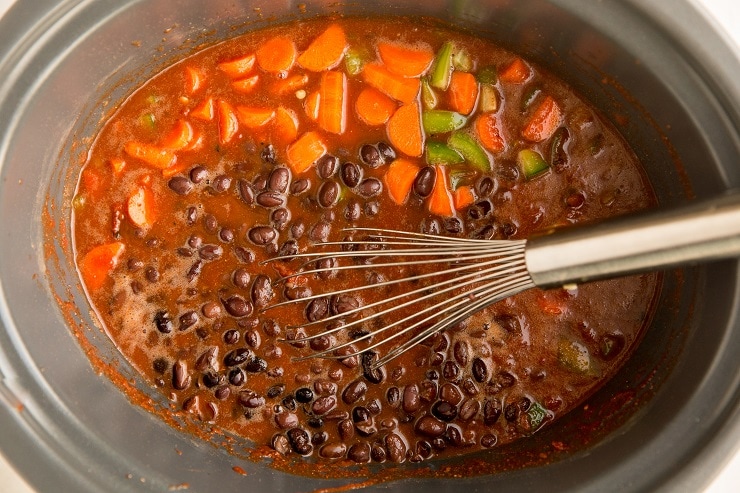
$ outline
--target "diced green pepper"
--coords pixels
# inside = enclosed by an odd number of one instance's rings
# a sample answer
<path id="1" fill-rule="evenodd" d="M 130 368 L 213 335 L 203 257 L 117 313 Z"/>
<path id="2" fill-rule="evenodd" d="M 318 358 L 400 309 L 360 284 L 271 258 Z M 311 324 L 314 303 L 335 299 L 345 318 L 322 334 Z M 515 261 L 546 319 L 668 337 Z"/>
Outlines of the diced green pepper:
<path id="1" fill-rule="evenodd" d="M 431 72 L 430 81 L 431 86 L 444 91 L 449 87 L 449 85 L 453 68 L 452 61 L 453 43 L 448 41 L 444 43 L 436 55 Z"/>
<path id="2" fill-rule="evenodd" d="M 486 152 L 474 138 L 467 133 L 463 132 L 454 132 L 449 138 L 447 144 L 453 149 L 460 153 L 465 159 L 465 161 L 471 164 L 483 172 L 487 172 L 491 170 L 491 165 L 489 157 Z"/>
<path id="3" fill-rule="evenodd" d="M 464 161 L 463 156 L 442 142 L 434 141 L 428 141 L 426 145 L 426 162 L 431 165 L 449 165 L 458 164 Z"/>
<path id="4" fill-rule="evenodd" d="M 421 92 L 421 96 L 424 107 L 427 110 L 433 110 L 438 104 L 438 97 L 434 90 L 430 85 L 428 80 L 426 78 L 422 80 Z"/>
<path id="5" fill-rule="evenodd" d="M 465 126 L 467 122 L 467 118 L 463 115 L 456 112 L 444 110 L 430 110 L 422 112 L 422 122 L 424 130 L 430 134 L 448 133 L 461 128 Z"/>
<path id="6" fill-rule="evenodd" d="M 577 342 L 563 339 L 558 343 L 558 360 L 561 366 L 576 373 L 583 374 L 590 373 L 592 368 L 590 354 L 587 347 Z"/>
<path id="7" fill-rule="evenodd" d="M 517 158 L 518 165 L 519 165 L 527 180 L 530 180 L 544 173 L 549 170 L 549 164 L 544 160 L 540 154 L 535 151 L 528 149 L 524 149 L 519 152 Z"/>
<path id="8" fill-rule="evenodd" d="M 495 112 L 498 110 L 499 100 L 498 93 L 493 85 L 484 83 L 482 84 L 480 89 L 479 108 L 481 112 Z"/>
<path id="9" fill-rule="evenodd" d="M 356 49 L 351 48 L 346 51 L 345 57 L 345 65 L 348 75 L 355 75 L 359 74 L 362 70 L 364 64 L 362 54 Z"/>
<path id="10" fill-rule="evenodd" d="M 529 407 L 518 423 L 519 428 L 523 433 L 530 434 L 534 433 L 542 426 L 544 422 L 549 416 L 549 411 L 538 402 L 534 401 Z"/>
<path id="11" fill-rule="evenodd" d="M 522 98 L 521 109 L 525 110 L 528 108 L 541 92 L 540 88 L 535 86 L 531 86 L 523 93 Z"/>
<path id="12" fill-rule="evenodd" d="M 465 50 L 460 48 L 456 48 L 452 56 L 452 62 L 454 69 L 465 72 L 469 72 L 473 70 L 474 66 L 473 61 L 469 53 Z"/>
<path id="13" fill-rule="evenodd" d="M 452 191 L 457 190 L 460 186 L 467 185 L 473 185 L 479 175 L 476 171 L 472 171 L 469 169 L 464 169 L 454 168 L 449 171 L 450 184 Z"/>
<path id="14" fill-rule="evenodd" d="M 483 84 L 489 84 L 494 85 L 497 81 L 497 69 L 493 66 L 485 66 L 478 71 L 476 76 L 478 81 Z"/>
<path id="15" fill-rule="evenodd" d="M 140 120 L 142 126 L 149 130 L 154 130 L 156 126 L 156 120 L 154 114 L 150 112 L 141 115 Z"/>

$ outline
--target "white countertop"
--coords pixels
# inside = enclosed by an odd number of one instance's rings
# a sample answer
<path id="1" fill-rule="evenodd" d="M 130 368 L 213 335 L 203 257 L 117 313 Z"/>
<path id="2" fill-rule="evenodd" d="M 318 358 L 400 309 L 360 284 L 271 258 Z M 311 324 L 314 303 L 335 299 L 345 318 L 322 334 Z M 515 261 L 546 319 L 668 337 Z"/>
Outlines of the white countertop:
<path id="1" fill-rule="evenodd" d="M 740 0 L 692 0 L 698 4 L 703 5 L 708 13 L 715 18 L 718 22 L 731 36 L 740 50 Z M 740 451 L 735 456 L 704 493 L 734 493 L 740 491 Z M 5 460 L 0 452 L 0 491 L 4 493 L 33 493 L 33 491 Z M 0 18 L 12 4 L 15 0 L 0 0 Z"/>

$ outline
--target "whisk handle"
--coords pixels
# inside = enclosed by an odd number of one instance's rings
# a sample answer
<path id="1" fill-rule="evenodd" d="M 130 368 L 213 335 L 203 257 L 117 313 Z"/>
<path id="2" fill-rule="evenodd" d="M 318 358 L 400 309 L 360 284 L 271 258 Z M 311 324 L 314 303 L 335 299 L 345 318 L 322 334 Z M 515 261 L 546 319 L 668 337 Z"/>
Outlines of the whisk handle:
<path id="1" fill-rule="evenodd" d="M 587 226 L 560 231 L 528 241 L 525 251 L 526 264 L 533 282 L 540 287 L 557 287 L 562 285 L 661 269 L 674 266 L 694 264 L 703 261 L 740 256 L 740 192 L 734 192 L 715 199 L 696 203 L 682 208 L 620 218 L 593 226 Z"/>

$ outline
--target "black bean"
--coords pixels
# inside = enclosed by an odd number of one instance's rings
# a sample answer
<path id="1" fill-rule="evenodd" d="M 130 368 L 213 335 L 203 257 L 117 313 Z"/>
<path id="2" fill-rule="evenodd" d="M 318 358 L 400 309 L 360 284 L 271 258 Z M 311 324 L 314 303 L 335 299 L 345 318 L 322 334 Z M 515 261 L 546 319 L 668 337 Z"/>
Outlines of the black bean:
<path id="1" fill-rule="evenodd" d="M 246 362 L 245 368 L 248 372 L 253 373 L 258 373 L 263 372 L 267 370 L 268 364 L 265 360 L 259 357 L 253 357 Z"/>
<path id="2" fill-rule="evenodd" d="M 511 222 L 504 222 L 501 226 L 501 231 L 502 233 L 506 238 L 510 238 L 516 235 L 518 231 L 517 225 Z"/>
<path id="3" fill-rule="evenodd" d="M 361 205 L 358 201 L 354 199 L 350 199 L 347 203 L 344 210 L 344 217 L 346 221 L 351 222 L 357 221 L 361 216 L 362 212 Z"/>
<path id="4" fill-rule="evenodd" d="M 317 192 L 317 200 L 320 206 L 327 208 L 333 207 L 339 199 L 340 192 L 340 188 L 339 184 L 333 181 L 326 181 L 322 183 Z"/>
<path id="5" fill-rule="evenodd" d="M 226 354 L 224 358 L 224 363 L 227 367 L 231 367 L 243 364 L 250 359 L 253 353 L 249 348 L 242 347 L 234 350 Z"/>
<path id="6" fill-rule="evenodd" d="M 561 171 L 567 167 L 568 165 L 569 158 L 566 147 L 570 138 L 570 134 L 567 127 L 559 127 L 553 135 L 550 146 L 550 163 L 556 171 Z"/>
<path id="7" fill-rule="evenodd" d="M 239 193 L 240 198 L 248 205 L 252 205 L 255 200 L 255 192 L 252 184 L 247 181 L 243 180 L 238 180 L 237 186 Z"/>
<path id="8" fill-rule="evenodd" d="M 249 240 L 258 245 L 266 245 L 274 241 L 277 237 L 277 231 L 273 227 L 269 226 L 256 226 L 249 229 L 248 236 Z"/>
<path id="9" fill-rule="evenodd" d="M 519 416 L 520 412 L 519 407 L 517 403 L 510 403 L 505 407 L 504 412 L 504 416 L 507 421 L 511 422 L 515 422 Z"/>
<path id="10" fill-rule="evenodd" d="M 153 367 L 154 371 L 160 374 L 164 374 L 167 370 L 169 368 L 169 364 L 165 358 L 156 358 L 153 363 Z"/>
<path id="11" fill-rule="evenodd" d="M 283 384 L 276 384 L 267 389 L 266 396 L 269 398 L 275 398 L 279 396 L 283 393 L 285 389 L 285 385 Z"/>
<path id="12" fill-rule="evenodd" d="M 419 393 L 419 387 L 415 384 L 410 384 L 405 387 L 403 394 L 402 400 L 402 404 L 403 410 L 410 414 L 413 414 L 421 408 L 421 401 Z"/>
<path id="13" fill-rule="evenodd" d="M 387 455 L 386 449 L 381 444 L 377 443 L 372 445 L 370 455 L 372 460 L 381 463 L 386 461 Z"/>
<path id="14" fill-rule="evenodd" d="M 194 184 L 198 184 L 202 182 L 207 176 L 207 171 L 205 167 L 198 165 L 200 166 L 196 166 L 190 170 L 189 175 L 190 179 Z"/>
<path id="15" fill-rule="evenodd" d="M 187 279 L 192 282 L 201 272 L 203 264 L 203 260 L 196 260 L 191 266 L 186 274 Z"/>
<path id="16" fill-rule="evenodd" d="M 291 216 L 290 212 L 287 208 L 281 207 L 274 210 L 271 214 L 271 220 L 275 226 L 279 230 L 283 230 L 286 226 L 290 220 Z"/>
<path id="17" fill-rule="evenodd" d="M 171 333 L 174 328 L 174 325 L 170 315 L 165 311 L 158 311 L 154 317 L 154 321 L 155 325 L 160 332 L 166 334 Z"/>
<path id="18" fill-rule="evenodd" d="M 250 274 L 248 270 L 242 267 L 235 269 L 232 275 L 232 281 L 235 286 L 244 289 L 248 288 L 251 278 Z"/>
<path id="19" fill-rule="evenodd" d="M 496 187 L 496 185 L 494 181 L 491 177 L 485 176 L 476 184 L 476 189 L 478 196 L 483 198 L 487 197 L 493 193 Z"/>
<path id="20" fill-rule="evenodd" d="M 383 189 L 382 182 L 376 178 L 372 177 L 364 180 L 358 185 L 358 193 L 362 196 L 367 198 L 374 197 L 380 195 Z"/>
<path id="21" fill-rule="evenodd" d="M 353 408 L 351 414 L 353 422 L 357 423 L 369 421 L 373 418 L 368 410 L 362 406 L 358 406 Z"/>
<path id="22" fill-rule="evenodd" d="M 439 401 L 434 404 L 431 410 L 432 414 L 436 417 L 444 421 L 449 422 L 454 420 L 457 416 L 457 406 L 451 404 L 445 401 Z"/>
<path id="23" fill-rule="evenodd" d="M 290 187 L 290 193 L 293 195 L 299 195 L 309 190 L 311 184 L 309 180 L 304 178 L 293 181 Z"/>
<path id="24" fill-rule="evenodd" d="M 221 383 L 221 378 L 217 373 L 209 371 L 203 374 L 203 384 L 208 388 L 213 388 Z"/>
<path id="25" fill-rule="evenodd" d="M 297 286 L 295 287 L 289 287 L 285 289 L 284 294 L 285 298 L 289 300 L 294 300 L 306 298 L 313 294 L 311 288 L 304 286 Z"/>
<path id="26" fill-rule="evenodd" d="M 474 377 L 477 382 L 482 383 L 488 381 L 488 370 L 487 366 L 484 361 L 480 358 L 476 357 L 473 361 L 472 366 L 472 372 Z"/>
<path id="27" fill-rule="evenodd" d="M 490 448 L 496 445 L 497 441 L 497 439 L 496 435 L 490 434 L 486 434 L 481 437 L 481 438 L 480 442 L 481 446 L 486 448 Z"/>
<path id="28" fill-rule="evenodd" d="M 257 308 L 262 308 L 268 305 L 274 294 L 270 278 L 262 274 L 256 276 L 251 289 L 251 297 L 252 301 Z"/>
<path id="29" fill-rule="evenodd" d="M 472 396 L 478 395 L 479 391 L 475 383 L 472 378 L 467 377 L 461 384 L 462 389 L 467 395 Z"/>
<path id="30" fill-rule="evenodd" d="M 254 308 L 252 304 L 241 296 L 236 294 L 222 300 L 222 303 L 227 312 L 234 317 L 239 318 L 247 316 L 252 313 Z"/>
<path id="31" fill-rule="evenodd" d="M 440 221 L 436 218 L 426 217 L 421 223 L 420 228 L 420 232 L 431 235 L 438 235 L 442 232 L 442 227 Z"/>
<path id="32" fill-rule="evenodd" d="M 456 361 L 462 366 L 466 366 L 468 362 L 469 354 L 469 348 L 466 342 L 462 341 L 457 341 L 453 347 L 453 354 Z"/>
<path id="33" fill-rule="evenodd" d="M 306 455 L 310 454 L 313 448 L 308 434 L 306 431 L 300 428 L 294 428 L 287 431 L 287 436 L 293 450 L 300 455 Z"/>
<path id="34" fill-rule="evenodd" d="M 433 190 L 436 179 L 436 173 L 434 167 L 430 166 L 426 166 L 418 172 L 413 184 L 414 192 L 421 198 L 425 198 L 429 196 Z"/>
<path id="35" fill-rule="evenodd" d="M 186 218 L 186 222 L 188 225 L 192 225 L 196 222 L 197 218 L 197 210 L 196 208 L 191 206 L 186 209 L 185 218 Z"/>
<path id="36" fill-rule="evenodd" d="M 326 335 L 321 335 L 310 340 L 308 345 L 315 351 L 323 351 L 332 347 L 333 343 L 333 337 Z"/>
<path id="37" fill-rule="evenodd" d="M 348 385 L 345 389 L 342 395 L 343 401 L 347 404 L 353 404 L 364 396 L 368 389 L 367 384 L 362 380 L 356 380 Z"/>
<path id="38" fill-rule="evenodd" d="M 378 148 L 370 144 L 364 144 L 360 149 L 359 154 L 360 160 L 371 168 L 377 168 L 384 164 L 384 160 L 379 151 Z"/>
<path id="39" fill-rule="evenodd" d="M 272 208 L 280 206 L 283 206 L 285 201 L 283 196 L 280 193 L 269 190 L 258 193 L 256 197 L 256 202 L 261 206 L 267 208 Z"/>
<path id="40" fill-rule="evenodd" d="M 198 235 L 191 235 L 188 239 L 188 245 L 192 248 L 199 248 L 202 244 L 203 242 L 203 238 Z"/>
<path id="41" fill-rule="evenodd" d="M 330 308 L 332 315 L 338 315 L 360 308 L 360 303 L 356 296 L 348 293 L 331 296 Z"/>
<path id="42" fill-rule="evenodd" d="M 381 141 L 377 143 L 377 148 L 385 162 L 389 163 L 396 159 L 396 153 L 392 147 L 386 143 Z"/>
<path id="43" fill-rule="evenodd" d="M 223 336 L 223 339 L 225 343 L 231 345 L 235 344 L 239 341 L 240 337 L 240 332 L 234 329 L 230 329 L 225 332 Z"/>
<path id="44" fill-rule="evenodd" d="M 210 214 L 206 214 L 203 219 L 204 228 L 208 233 L 213 234 L 217 233 L 218 229 L 218 221 L 214 215 Z"/>
<path id="45" fill-rule="evenodd" d="M 299 251 L 297 242 L 294 240 L 287 240 L 283 244 L 278 251 L 278 256 L 283 257 L 287 260 L 289 260 L 295 256 Z"/>
<path id="46" fill-rule="evenodd" d="M 182 196 L 186 195 L 192 191 L 194 187 L 191 181 L 187 178 L 183 176 L 173 176 L 168 182 L 168 187 L 177 194 Z"/>
<path id="47" fill-rule="evenodd" d="M 234 368 L 229 371 L 228 376 L 229 383 L 234 386 L 239 387 L 243 385 L 246 381 L 246 375 L 244 371 L 240 368 Z"/>
<path id="48" fill-rule="evenodd" d="M 567 206 L 572 209 L 578 209 L 582 207 L 585 202 L 585 197 L 583 193 L 575 191 L 569 194 L 565 201 Z"/>
<path id="49" fill-rule="evenodd" d="M 261 344 L 261 337 L 256 330 L 247 330 L 244 334 L 245 343 L 256 350 Z"/>
<path id="50" fill-rule="evenodd" d="M 145 276 L 148 281 L 152 283 L 154 283 L 158 281 L 160 276 L 159 271 L 154 267 L 151 266 L 146 268 L 145 272 Z"/>
<path id="51" fill-rule="evenodd" d="M 318 298 L 311 301 L 306 308 L 305 315 L 308 321 L 312 322 L 320 320 L 324 318 L 328 315 L 329 309 L 329 304 L 326 298 Z"/>
<path id="52" fill-rule="evenodd" d="M 213 301 L 209 301 L 204 304 L 201 309 L 202 314 L 207 318 L 214 318 L 220 315 L 221 311 L 220 305 Z"/>
<path id="53" fill-rule="evenodd" d="M 178 360 L 173 366 L 172 385 L 177 390 L 183 390 L 190 386 L 191 381 L 191 377 L 188 373 L 186 364 L 182 360 Z"/>
<path id="54" fill-rule="evenodd" d="M 363 371 L 363 376 L 370 382 L 376 384 L 382 383 L 386 376 L 386 372 L 384 367 L 372 368 L 372 364 L 377 360 L 377 353 L 371 351 L 367 351 L 361 354 L 361 359 Z"/>
<path id="55" fill-rule="evenodd" d="M 255 190 L 257 192 L 265 190 L 267 186 L 267 178 L 263 174 L 259 174 L 253 179 L 252 183 Z"/>
<path id="56" fill-rule="evenodd" d="M 223 248 L 219 245 L 208 244 L 201 247 L 198 252 L 201 259 L 210 261 L 215 260 L 221 257 L 223 253 Z"/>
<path id="57" fill-rule="evenodd" d="M 511 335 L 518 336 L 522 336 L 522 327 L 519 318 L 513 315 L 509 314 L 504 314 L 495 318 L 495 322 L 501 326 L 505 331 Z"/>
<path id="58" fill-rule="evenodd" d="M 351 446 L 347 452 L 347 458 L 351 460 L 356 463 L 366 463 L 370 461 L 370 454 L 371 448 L 369 444 L 365 442 L 357 442 Z"/>
<path id="59" fill-rule="evenodd" d="M 615 358 L 623 350 L 626 343 L 623 333 L 613 332 L 608 334 L 604 335 L 599 343 L 599 353 L 601 357 L 608 361 Z"/>
<path id="60" fill-rule="evenodd" d="M 312 227 L 309 233 L 309 238 L 316 242 L 327 242 L 328 238 L 331 231 L 331 223 L 324 221 L 319 221 Z"/>
<path id="61" fill-rule="evenodd" d="M 341 167 L 341 177 L 344 184 L 350 188 L 354 188 L 359 184 L 362 177 L 362 171 L 360 167 L 356 164 L 352 162 L 345 162 Z"/>
<path id="62" fill-rule="evenodd" d="M 491 212 L 493 208 L 491 202 L 487 200 L 481 200 L 468 208 L 468 215 L 471 219 L 475 220 L 479 220 L 484 218 L 488 216 Z"/>
<path id="63" fill-rule="evenodd" d="M 444 228 L 446 232 L 453 234 L 457 234 L 462 233 L 463 229 L 463 223 L 457 218 L 453 217 L 451 218 L 446 218 L 444 221 Z"/>
<path id="64" fill-rule="evenodd" d="M 271 443 L 271 447 L 276 451 L 282 455 L 287 455 L 290 451 L 291 446 L 288 438 L 280 434 L 276 434 L 272 439 Z"/>
<path id="65" fill-rule="evenodd" d="M 375 201 L 370 201 L 366 203 L 364 211 L 366 216 L 369 217 L 373 217 L 377 215 L 379 211 L 379 202 Z"/>
<path id="66" fill-rule="evenodd" d="M 234 249 L 234 253 L 238 260 L 243 263 L 250 263 L 254 262 L 255 258 L 254 253 L 250 250 L 244 247 L 240 246 L 236 246 Z"/>
<path id="67" fill-rule="evenodd" d="M 264 163 L 275 164 L 276 160 L 276 153 L 274 148 L 272 144 L 267 144 L 262 150 L 260 156 Z"/>
<path id="68" fill-rule="evenodd" d="M 314 396 L 313 391 L 309 388 L 300 388 L 295 391 L 295 400 L 300 403 L 307 403 L 312 401 Z"/>
<path id="69" fill-rule="evenodd" d="M 224 385 L 216 389 L 215 393 L 214 391 L 214 395 L 218 400 L 223 400 L 227 399 L 230 395 L 231 391 L 229 387 Z"/>
<path id="70" fill-rule="evenodd" d="M 468 421 L 472 419 L 477 415 L 480 410 L 480 401 L 473 399 L 468 399 L 464 401 L 460 407 L 458 414 L 459 419 L 463 421 Z"/>
<path id="71" fill-rule="evenodd" d="M 214 179 L 211 185 L 211 190 L 216 193 L 222 193 L 228 191 L 231 186 L 232 179 L 226 175 L 217 175 Z"/>
<path id="72" fill-rule="evenodd" d="M 196 324 L 198 322 L 199 318 L 195 311 L 189 311 L 180 316 L 179 321 L 179 330 L 185 330 Z"/>
<path id="73" fill-rule="evenodd" d="M 404 442 L 397 434 L 393 433 L 389 433 L 385 438 L 385 444 L 388 454 L 388 456 L 393 462 L 400 463 L 404 461 L 406 456 L 406 446 Z"/>
<path id="74" fill-rule="evenodd" d="M 339 160 L 337 157 L 327 154 L 326 154 L 317 161 L 316 165 L 316 169 L 319 176 L 323 179 L 327 179 L 333 176 L 338 171 L 339 165 Z"/>
<path id="75" fill-rule="evenodd" d="M 297 402 L 293 395 L 289 394 L 283 398 L 281 402 L 284 407 L 290 411 L 294 411 L 298 408 Z"/>
<path id="76" fill-rule="evenodd" d="M 453 361 L 447 360 L 443 367 L 443 374 L 444 378 L 450 381 L 454 382 L 459 380 L 460 376 L 460 369 L 458 365 Z"/>
<path id="77" fill-rule="evenodd" d="M 279 324 L 275 320 L 271 319 L 268 319 L 263 322 L 262 327 L 263 332 L 267 335 L 271 337 L 275 337 L 279 336 L 281 332 L 281 328 Z"/>
<path id="78" fill-rule="evenodd" d="M 488 224 L 482 228 L 472 233 L 471 236 L 474 239 L 479 239 L 488 240 L 493 239 L 496 233 L 496 229 L 494 225 Z"/>
<path id="79" fill-rule="evenodd" d="M 251 390 L 243 390 L 239 392 L 238 399 L 240 404 L 246 408 L 251 409 L 255 409 L 260 407 L 264 405 L 265 401 L 264 397 Z"/>
<path id="80" fill-rule="evenodd" d="M 316 399 L 312 404 L 311 409 L 314 414 L 318 416 L 324 415 L 335 408 L 337 403 L 335 396 L 323 396 Z"/>
<path id="81" fill-rule="evenodd" d="M 444 422 L 430 415 L 426 415 L 417 420 L 415 427 L 415 431 L 430 438 L 434 438 L 443 435 L 446 430 L 446 426 Z"/>

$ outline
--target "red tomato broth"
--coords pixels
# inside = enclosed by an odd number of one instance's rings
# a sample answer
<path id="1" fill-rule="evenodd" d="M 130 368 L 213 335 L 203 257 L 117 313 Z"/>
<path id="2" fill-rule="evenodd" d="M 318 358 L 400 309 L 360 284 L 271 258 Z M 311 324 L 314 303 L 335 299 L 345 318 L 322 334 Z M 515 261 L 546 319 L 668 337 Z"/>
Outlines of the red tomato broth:
<path id="1" fill-rule="evenodd" d="M 299 56 L 330 24 L 343 26 L 349 48 L 367 54 L 363 64 L 383 63 L 373 46 L 379 41 L 396 41 L 412 46 L 431 46 L 435 52 L 450 39 L 473 59 L 475 75 L 485 67 L 508 68 L 517 57 L 482 40 L 438 28 L 426 30 L 408 20 L 343 19 L 302 22 L 300 30 L 285 25 L 226 41 L 179 62 L 143 84 L 102 128 L 83 171 L 75 202 L 74 233 L 79 269 L 85 269 L 85 254 L 104 244 L 125 245 L 115 263 L 96 262 L 110 272 L 82 274 L 97 281 L 87 291 L 105 329 L 125 357 L 182 412 L 287 454 L 314 455 L 329 460 L 403 462 L 460 454 L 509 443 L 538 431 L 528 427 L 530 409 L 542 409 L 544 425 L 576 406 L 616 372 L 639 339 L 659 285 L 657 274 L 586 284 L 573 291 L 530 291 L 496 304 L 388 364 L 381 384 L 366 380 L 360 362 L 328 360 L 292 361 L 317 349 L 278 342 L 297 333 L 287 326 L 304 324 L 303 304 L 259 312 L 253 291 L 256 279 L 275 279 L 297 268 L 298 262 L 262 264 L 292 240 L 301 252 L 313 241 L 342 240 L 344 226 L 383 227 L 435 233 L 520 238 L 555 227 L 600 219 L 651 206 L 655 200 L 636 158 L 616 132 L 564 84 L 528 63 L 529 77 L 492 83 L 499 100 L 495 115 L 505 148 L 488 154 L 493 170 L 484 173 L 465 163 L 444 167 L 458 173 L 459 186 L 470 186 L 477 200 L 450 218 L 429 213 L 429 200 L 412 188 L 405 203 L 397 204 L 389 197 L 387 184 L 381 192 L 348 187 L 341 175 L 342 164 L 351 162 L 382 186 L 392 158 L 379 166 L 362 162 L 360 147 L 390 141 L 386 125 L 369 126 L 356 114 L 354 98 L 369 86 L 360 74 L 348 74 L 344 62 L 329 69 L 346 73 L 343 132 L 327 131 L 305 114 L 306 95 L 321 91 L 322 74 L 294 65 L 280 76 L 253 66 L 235 77 L 218 65 L 250 55 L 264 42 L 280 35 L 292 38 Z M 286 167 L 288 143 L 271 142 L 271 120 L 255 129 L 231 123 L 226 141 L 219 120 L 218 106 L 285 109 L 298 120 L 296 140 L 314 131 L 341 166 L 327 179 L 318 165 L 290 176 L 286 193 L 268 189 L 274 169 Z M 555 136 L 533 144 L 521 134 L 545 97 L 556 100 L 567 136 L 557 151 L 549 152 Z M 192 142 L 178 142 L 175 163 L 163 170 L 123 151 L 132 141 L 160 147 L 184 119 L 193 127 Z M 365 284 L 366 270 L 325 280 L 314 276 L 297 277 L 290 293 L 275 285 L 272 304 L 306 287 L 316 294 L 330 285 Z M 152 224 L 136 225 L 125 210 L 130 196 L 143 186 L 154 200 Z M 528 181 L 516 161 L 520 149 L 533 149 L 550 162 L 547 172 Z M 294 92 L 276 96 L 271 89 L 281 76 L 306 75 L 308 82 Z M 249 236 L 255 225 L 270 226 L 278 241 L 258 246 Z M 215 103 L 215 117 L 210 120 L 191 115 L 211 97 Z M 367 289 L 359 300 L 366 304 L 395 292 Z M 248 94 L 233 88 L 234 81 L 259 76 Z M 229 367 L 225 359 L 239 349 L 251 359 Z M 357 400 L 343 398 L 351 386 L 367 387 Z M 238 385 L 228 380 L 233 368 L 240 368 L 246 381 Z M 466 127 L 472 136 L 480 108 L 472 109 Z M 446 142 L 448 133 L 422 133 L 422 139 Z M 406 156 L 396 149 L 396 156 L 426 167 L 425 157 Z M 476 359 L 484 362 L 486 378 L 477 378 L 473 369 Z M 439 108 L 449 110 L 449 94 L 438 90 Z M 193 66 L 202 77 L 195 91 L 188 68 Z M 310 389 L 312 397 L 296 403 L 298 389 Z M 288 209 L 287 223 L 275 220 L 276 209 Z M 299 179 L 311 181 L 308 191 L 296 191 Z M 398 391 L 402 402 L 389 402 L 390 388 Z M 368 412 L 369 418 L 354 422 L 353 415 Z M 304 332 L 313 334 L 322 326 L 310 326 Z M 115 174 L 112 163 L 126 162 Z"/>

